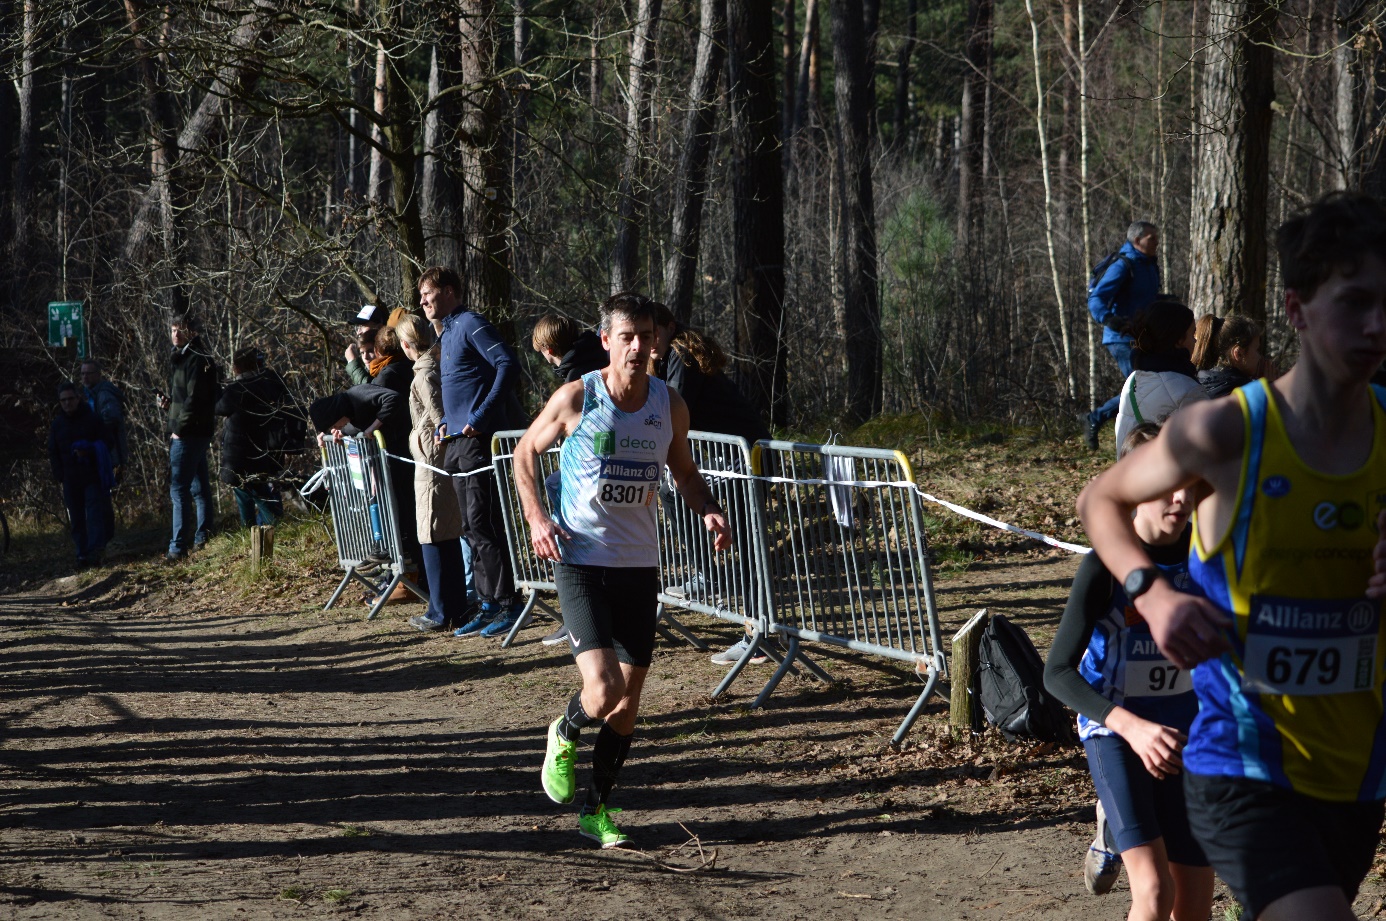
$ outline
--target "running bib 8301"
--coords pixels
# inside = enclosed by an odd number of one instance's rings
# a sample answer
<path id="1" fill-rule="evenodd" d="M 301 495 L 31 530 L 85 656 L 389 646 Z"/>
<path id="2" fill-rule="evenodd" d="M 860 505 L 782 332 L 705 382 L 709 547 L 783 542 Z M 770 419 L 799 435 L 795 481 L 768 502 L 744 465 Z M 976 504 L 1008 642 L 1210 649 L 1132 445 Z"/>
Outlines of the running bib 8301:
<path id="1" fill-rule="evenodd" d="M 1378 605 L 1366 599 L 1316 600 L 1252 596 L 1243 663 L 1243 687 L 1256 692 L 1298 696 L 1335 695 L 1369 690 L 1374 687 L 1379 618 Z"/>
<path id="2" fill-rule="evenodd" d="M 658 464 L 650 461 L 628 460 L 607 457 L 602 459 L 597 482 L 597 501 L 605 509 L 647 507 L 652 503 L 656 492 L 660 468 Z"/>

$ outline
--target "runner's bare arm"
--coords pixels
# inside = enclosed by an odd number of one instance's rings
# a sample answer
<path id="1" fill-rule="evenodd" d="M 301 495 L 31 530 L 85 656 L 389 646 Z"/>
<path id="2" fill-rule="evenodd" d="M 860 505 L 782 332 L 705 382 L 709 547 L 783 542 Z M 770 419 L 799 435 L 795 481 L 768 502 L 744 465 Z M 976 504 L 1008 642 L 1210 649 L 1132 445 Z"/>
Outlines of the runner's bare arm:
<path id="1" fill-rule="evenodd" d="M 706 528 L 715 534 L 714 549 L 720 551 L 728 549 L 732 544 L 724 512 L 694 462 L 688 442 L 689 416 L 687 406 L 680 395 L 671 388 L 669 394 L 673 431 L 667 459 L 667 464 L 680 493 L 688 504 L 702 519 Z"/>
<path id="2" fill-rule="evenodd" d="M 1243 436 L 1240 408 L 1235 402 L 1217 401 L 1190 405 L 1169 418 L 1158 438 L 1136 449 L 1089 484 L 1078 499 L 1078 511 L 1093 547 L 1119 584 L 1134 570 L 1154 565 L 1136 535 L 1131 517 L 1136 505 L 1169 494 L 1181 488 L 1193 488 L 1206 495 L 1199 514 L 1212 508 L 1211 483 L 1205 479 L 1205 471 L 1226 469 L 1228 456 L 1240 458 Z M 1225 632 L 1231 621 L 1209 600 L 1180 592 L 1163 579 L 1135 602 L 1135 606 L 1148 623 L 1159 648 L 1175 665 L 1185 669 L 1221 654 L 1229 648 Z"/>
<path id="3" fill-rule="evenodd" d="M 1373 551 L 1374 573 L 1369 579 L 1366 593 L 1370 598 L 1379 599 L 1386 597 L 1386 509 L 1378 515 L 1378 540 Z"/>
<path id="4" fill-rule="evenodd" d="M 558 541 L 571 538 L 554 521 L 544 509 L 538 478 L 538 457 L 553 445 L 557 438 L 571 433 L 581 419 L 583 392 L 582 381 L 574 381 L 559 388 L 516 445 L 513 468 L 523 513 L 531 529 L 531 542 L 536 555 L 543 559 L 556 561 L 561 559 Z"/>

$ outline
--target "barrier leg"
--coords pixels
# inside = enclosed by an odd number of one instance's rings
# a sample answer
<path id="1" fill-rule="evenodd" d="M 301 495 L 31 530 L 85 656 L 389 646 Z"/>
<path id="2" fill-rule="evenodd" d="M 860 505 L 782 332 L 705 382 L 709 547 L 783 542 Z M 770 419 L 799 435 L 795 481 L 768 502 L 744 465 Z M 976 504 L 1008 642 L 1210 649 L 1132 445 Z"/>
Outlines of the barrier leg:
<path id="1" fill-rule="evenodd" d="M 751 705 L 751 709 L 758 709 L 764 705 L 779 683 L 792 667 L 794 660 L 800 655 L 799 642 L 796 636 L 790 635 L 788 645 L 784 659 L 770 679 Z"/>
<path id="2" fill-rule="evenodd" d="M 377 586 L 364 577 L 358 569 L 350 568 L 324 607 L 324 611 L 332 608 L 352 580 L 356 579 L 373 592 L 377 590 Z"/>
<path id="3" fill-rule="evenodd" d="M 393 576 L 387 587 L 382 591 L 378 598 L 369 611 L 367 619 L 369 621 L 374 619 L 387 603 L 389 598 L 400 584 L 405 581 L 402 574 L 396 572 Z M 417 588 L 414 588 L 415 593 L 418 594 Z"/>
<path id="4" fill-rule="evenodd" d="M 537 592 L 531 589 L 525 603 L 524 608 L 504 640 L 500 643 L 502 648 L 508 648 L 514 641 L 518 633 L 532 621 L 531 613 L 535 606 L 537 598 Z"/>
<path id="5" fill-rule="evenodd" d="M 346 573 L 334 592 L 330 597 L 323 609 L 324 611 L 330 610 L 339 599 L 352 579 L 356 574 L 354 569 L 348 569 Z"/>
<path id="6" fill-rule="evenodd" d="M 930 697 L 934 692 L 939 679 L 939 671 L 935 668 L 930 668 L 926 680 L 926 686 L 905 718 L 896 731 L 892 738 L 892 745 L 898 746 L 903 740 L 921 714 Z"/>
<path id="7" fill-rule="evenodd" d="M 680 637 L 699 651 L 705 651 L 709 648 L 707 644 L 693 633 L 684 625 L 670 614 L 664 604 L 660 602 L 657 617 L 657 631 L 671 642 L 677 642 Z M 677 638 L 674 633 L 678 634 Z"/>
<path id="8" fill-rule="evenodd" d="M 732 667 L 727 674 L 710 695 L 711 699 L 716 700 L 731 686 L 754 655 L 760 643 L 764 639 L 764 635 L 761 631 L 757 631 L 753 634 L 747 649 L 740 658 Z"/>

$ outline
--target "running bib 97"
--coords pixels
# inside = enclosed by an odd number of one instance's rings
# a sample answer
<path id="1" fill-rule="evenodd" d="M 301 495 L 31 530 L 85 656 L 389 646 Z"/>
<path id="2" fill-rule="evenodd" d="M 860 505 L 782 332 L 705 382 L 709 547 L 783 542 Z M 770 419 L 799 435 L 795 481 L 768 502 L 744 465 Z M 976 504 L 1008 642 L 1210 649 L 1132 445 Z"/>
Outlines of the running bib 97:
<path id="1" fill-rule="evenodd" d="M 660 466 L 654 462 L 626 460 L 602 457 L 597 483 L 597 501 L 605 509 L 646 507 L 651 504 L 656 493 Z"/>
<path id="2" fill-rule="evenodd" d="M 1243 687 L 1256 692 L 1296 696 L 1318 696 L 1358 692 L 1374 688 L 1379 616 L 1377 605 L 1365 599 L 1311 600 L 1253 596 L 1243 659 Z"/>
<path id="3" fill-rule="evenodd" d="M 1131 630 L 1126 637 L 1123 694 L 1125 698 L 1160 697 L 1182 694 L 1193 690 L 1192 671 L 1179 668 L 1163 656 L 1147 630 Z"/>

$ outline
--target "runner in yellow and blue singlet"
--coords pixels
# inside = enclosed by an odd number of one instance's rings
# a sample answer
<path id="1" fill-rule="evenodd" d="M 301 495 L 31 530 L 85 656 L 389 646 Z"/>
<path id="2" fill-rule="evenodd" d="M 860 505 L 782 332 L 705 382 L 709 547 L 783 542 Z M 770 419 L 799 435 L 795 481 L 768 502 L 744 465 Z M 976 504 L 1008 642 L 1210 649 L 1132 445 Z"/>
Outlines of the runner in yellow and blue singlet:
<path id="1" fill-rule="evenodd" d="M 1379 605 L 1362 594 L 1371 570 L 1376 518 L 1386 494 L 1386 391 L 1374 387 L 1375 445 L 1365 465 L 1347 476 L 1327 476 L 1304 465 L 1287 439 L 1280 413 L 1263 380 L 1235 392 L 1246 422 L 1245 462 L 1231 526 L 1215 545 L 1204 547 L 1196 519 L 1189 571 L 1202 592 L 1234 616 L 1232 651 L 1195 668 L 1194 683 L 1201 705 L 1183 759 L 1192 773 L 1256 779 L 1329 801 L 1379 800 L 1386 796 L 1386 725 L 1382 721 L 1383 626 Z"/>

